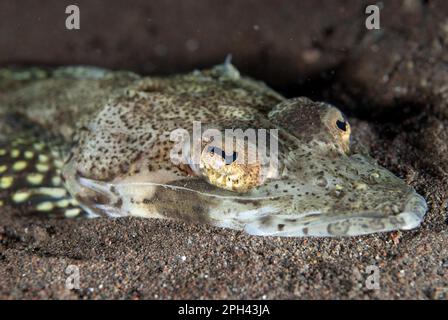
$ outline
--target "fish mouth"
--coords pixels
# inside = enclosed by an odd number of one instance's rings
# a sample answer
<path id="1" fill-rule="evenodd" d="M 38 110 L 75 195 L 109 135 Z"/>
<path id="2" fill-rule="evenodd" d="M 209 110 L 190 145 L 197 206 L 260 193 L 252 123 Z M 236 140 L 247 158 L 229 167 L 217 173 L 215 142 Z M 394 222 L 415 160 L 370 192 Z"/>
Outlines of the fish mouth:
<path id="1" fill-rule="evenodd" d="M 392 214 L 374 210 L 334 214 L 320 211 L 284 214 L 277 203 L 282 201 L 282 197 L 241 197 L 225 190 L 219 195 L 212 193 L 208 190 L 196 188 L 200 181 L 186 182 L 179 181 L 173 184 L 158 184 L 150 183 L 138 184 L 134 187 L 151 190 L 153 197 L 145 204 L 141 201 L 129 201 L 129 196 L 132 192 L 128 185 L 121 185 L 80 178 L 80 184 L 96 193 L 100 193 L 106 201 L 85 203 L 85 205 L 92 216 L 108 216 L 112 217 L 131 216 L 139 216 L 149 218 L 159 218 L 178 219 L 209 224 L 219 227 L 242 230 L 251 235 L 262 236 L 303 237 L 307 236 L 324 237 L 333 237 L 356 236 L 374 233 L 414 229 L 420 225 L 428 209 L 425 199 L 417 193 L 410 187 L 405 195 L 401 212 Z M 230 208 L 236 208 L 232 214 L 224 213 Z M 201 182 L 202 188 L 207 188 L 207 182 Z M 151 203 L 151 208 L 147 207 Z"/>
<path id="2" fill-rule="evenodd" d="M 274 216 L 269 219 L 268 223 L 262 220 L 248 222 L 243 229 L 248 233 L 253 235 L 266 236 L 299 237 L 304 236 L 331 237 L 357 236 L 375 233 L 386 232 L 397 230 L 410 230 L 419 227 L 428 209 L 425 199 L 413 190 L 410 190 L 404 204 L 403 211 L 393 215 L 387 215 L 381 212 L 356 212 L 349 215 L 344 214 L 338 215 L 333 215 L 326 213 L 315 212 L 299 215 L 297 219 L 293 219 L 279 215 Z"/>
<path id="3" fill-rule="evenodd" d="M 273 186 L 267 186 L 264 194 L 260 188 L 259 193 L 239 194 L 213 186 L 200 178 L 190 178 L 164 183 L 147 182 L 147 180 L 131 183 L 122 180 L 112 181 L 100 181 L 77 175 L 72 180 L 69 190 L 91 217 L 104 216 L 112 217 L 135 216 L 150 218 L 177 219 L 208 224 L 219 227 L 242 230 L 251 235 L 264 236 L 299 237 L 307 236 L 332 237 L 354 236 L 398 230 L 411 230 L 420 225 L 428 209 L 425 199 L 403 181 L 385 169 L 375 165 L 367 166 L 363 162 L 364 168 L 377 170 L 385 180 L 366 185 L 359 202 L 371 200 L 370 206 L 362 207 L 356 204 L 352 207 L 337 206 L 337 202 L 347 198 L 335 198 L 332 192 L 327 192 L 335 202 L 332 207 L 320 207 L 320 201 L 313 211 L 301 205 L 300 201 L 308 201 L 307 197 L 293 198 L 299 190 L 295 188 L 286 193 L 279 192 L 272 194 Z M 307 194 L 324 190 L 317 181 L 303 186 L 301 191 Z M 367 183 L 368 178 L 366 174 L 363 181 Z M 390 204 L 394 206 L 393 210 L 389 210 Z M 276 186 L 279 181 L 271 181 Z M 288 179 L 283 186 L 288 186 Z"/>

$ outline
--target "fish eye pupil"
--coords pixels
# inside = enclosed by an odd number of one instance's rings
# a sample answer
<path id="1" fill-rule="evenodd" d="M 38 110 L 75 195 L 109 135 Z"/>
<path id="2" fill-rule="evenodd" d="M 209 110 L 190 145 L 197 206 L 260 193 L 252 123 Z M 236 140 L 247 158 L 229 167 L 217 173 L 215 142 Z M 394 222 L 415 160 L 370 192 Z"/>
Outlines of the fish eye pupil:
<path id="1" fill-rule="evenodd" d="M 215 147 L 209 147 L 208 151 L 212 154 L 215 154 Z"/>
<path id="2" fill-rule="evenodd" d="M 343 131 L 347 131 L 347 123 L 344 121 L 337 120 L 336 123 L 337 127 L 341 130 Z"/>
<path id="3" fill-rule="evenodd" d="M 215 147 L 209 147 L 208 150 L 208 152 L 212 154 L 216 154 L 222 157 L 225 161 L 226 165 L 229 165 L 235 161 L 236 161 L 238 154 L 238 153 L 234 151 L 232 155 L 227 156 L 224 150 L 219 149 L 221 148 Z"/>

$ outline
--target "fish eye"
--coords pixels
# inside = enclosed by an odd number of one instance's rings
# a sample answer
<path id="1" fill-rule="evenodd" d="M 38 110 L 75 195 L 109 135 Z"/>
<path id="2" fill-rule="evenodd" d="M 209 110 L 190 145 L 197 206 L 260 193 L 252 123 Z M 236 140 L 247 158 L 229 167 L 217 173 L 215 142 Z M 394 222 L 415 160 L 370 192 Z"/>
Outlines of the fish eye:
<path id="1" fill-rule="evenodd" d="M 324 124 L 328 129 L 332 139 L 332 142 L 336 142 L 336 144 L 340 146 L 346 154 L 350 149 L 351 137 L 351 128 L 347 118 L 342 112 L 335 107 L 329 107 L 325 112 L 322 119 Z"/>
<path id="2" fill-rule="evenodd" d="M 261 173 L 265 169 L 262 164 L 257 158 L 254 163 L 249 162 L 249 156 L 254 150 L 249 147 L 243 151 L 239 151 L 238 147 L 229 149 L 227 153 L 219 147 L 211 145 L 203 149 L 201 154 L 198 173 L 210 184 L 219 188 L 240 193 L 245 193 L 262 184 L 266 176 Z M 246 163 L 246 151 L 248 159 Z"/>
<path id="3" fill-rule="evenodd" d="M 347 122 L 345 121 L 336 120 L 336 126 L 341 130 L 345 132 L 346 130 L 347 132 Z"/>

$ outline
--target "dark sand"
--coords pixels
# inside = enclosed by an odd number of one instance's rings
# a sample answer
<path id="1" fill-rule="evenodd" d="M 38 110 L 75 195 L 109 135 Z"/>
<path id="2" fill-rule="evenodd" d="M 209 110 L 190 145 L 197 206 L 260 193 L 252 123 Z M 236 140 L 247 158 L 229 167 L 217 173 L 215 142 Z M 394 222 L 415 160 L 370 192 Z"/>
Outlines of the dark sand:
<path id="1" fill-rule="evenodd" d="M 217 8 L 190 6 L 170 14 L 168 1 L 125 8 L 128 18 L 120 20 L 125 27 L 142 20 L 141 11 L 156 20 L 155 26 L 148 29 L 146 38 L 165 39 L 169 50 L 165 58 L 155 53 L 146 41 L 116 44 L 125 35 L 96 27 L 95 37 L 81 33 L 63 40 L 54 32 L 55 41 L 62 44 L 42 53 L 39 46 L 49 40 L 51 33 L 40 33 L 31 29 L 28 19 L 22 18 L 22 27 L 0 21 L 12 34 L 0 37 L 0 45 L 5 53 L 0 63 L 12 62 L 53 64 L 90 63 L 115 68 L 127 68 L 139 71 L 168 73 L 214 63 L 234 47 L 235 64 L 251 75 L 262 79 L 291 96 L 302 94 L 335 103 L 349 115 L 355 137 L 367 145 L 376 159 L 417 189 L 428 200 L 429 210 L 422 226 L 416 230 L 342 239 L 253 237 L 239 232 L 177 222 L 137 219 L 54 220 L 2 210 L 0 214 L 0 298 L 127 298 L 131 299 L 212 298 L 296 299 L 323 298 L 447 299 L 448 295 L 448 242 L 447 217 L 448 181 L 448 56 L 445 49 L 448 44 L 447 2 L 438 1 L 384 1 L 383 32 L 369 33 L 363 29 L 362 3 L 358 1 L 324 1 L 328 6 L 316 2 L 315 7 L 307 1 L 286 4 L 275 12 L 271 2 L 230 1 L 228 6 L 220 9 L 222 19 L 202 19 L 201 29 L 210 31 L 198 35 L 203 44 L 197 54 L 185 55 L 182 39 L 167 25 L 171 18 L 187 33 L 195 29 L 194 13 L 205 18 L 216 16 Z M 79 266 L 81 289 L 69 291 L 65 287 L 67 265 Z M 372 265 L 380 267 L 380 289 L 370 291 L 366 286 L 366 268 Z M 0 4 L 0 13 L 13 15 L 21 10 L 11 1 Z M 139 65 L 144 54 L 134 55 L 140 49 L 154 60 L 151 65 Z M 30 11 L 48 18 L 45 12 L 57 12 L 60 5 L 55 4 L 46 11 Z M 225 16 L 242 22 L 229 31 L 229 22 Z M 253 34 L 248 31 L 256 24 L 265 31 Z M 52 29 L 54 24 L 44 19 L 40 26 Z M 80 46 L 77 53 L 71 53 L 69 44 Z M 119 4 L 113 2 L 109 13 L 117 15 L 120 10 L 111 10 Z M 92 54 L 99 48 L 107 56 Z M 114 56 L 112 42 L 120 48 Z M 219 38 L 227 30 L 229 38 Z M 93 15 L 100 10 L 92 5 Z"/>

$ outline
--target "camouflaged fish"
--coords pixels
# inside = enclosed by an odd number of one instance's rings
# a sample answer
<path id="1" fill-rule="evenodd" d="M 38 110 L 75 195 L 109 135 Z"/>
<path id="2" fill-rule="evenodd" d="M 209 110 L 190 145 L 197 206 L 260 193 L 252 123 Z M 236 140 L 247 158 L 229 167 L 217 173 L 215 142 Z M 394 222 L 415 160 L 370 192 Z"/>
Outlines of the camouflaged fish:
<path id="1" fill-rule="evenodd" d="M 17 206 L 22 212 L 71 217 L 88 216 L 134 216 L 150 218 L 178 219 L 245 231 L 250 234 L 284 236 L 333 236 L 356 235 L 418 227 L 427 209 L 425 200 L 401 180 L 366 155 L 355 153 L 351 145 L 351 128 L 343 114 L 333 106 L 304 98 L 286 99 L 262 83 L 243 76 L 227 61 L 211 69 L 167 77 L 142 77 L 129 72 L 114 72 L 90 67 L 69 67 L 53 70 L 33 69 L 21 70 L 1 69 L 0 78 L 0 210 Z M 180 142 L 172 140 L 172 133 L 181 127 L 190 134 L 195 121 L 201 123 L 203 128 L 226 129 L 266 129 L 268 141 L 277 140 L 276 170 L 272 173 L 261 157 L 250 163 L 237 160 L 251 152 L 248 139 L 237 137 L 233 144 L 223 146 L 213 139 L 197 142 L 191 137 L 181 142 L 183 161 L 176 163 L 171 156 Z M 200 147 L 196 161 L 192 161 L 193 145 Z M 242 152 L 234 150 L 238 144 L 245 146 Z"/>

